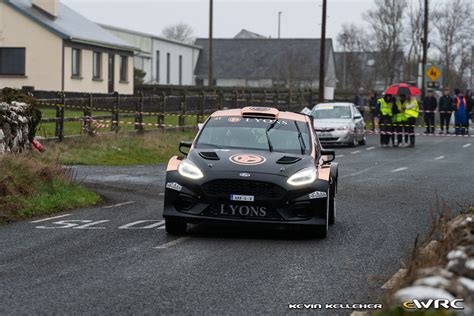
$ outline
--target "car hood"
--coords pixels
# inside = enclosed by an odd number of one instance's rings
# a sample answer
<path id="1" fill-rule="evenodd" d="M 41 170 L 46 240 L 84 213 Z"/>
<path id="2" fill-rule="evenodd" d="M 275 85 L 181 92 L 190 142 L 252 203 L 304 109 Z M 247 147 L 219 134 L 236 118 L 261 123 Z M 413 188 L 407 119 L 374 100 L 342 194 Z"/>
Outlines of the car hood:
<path id="1" fill-rule="evenodd" d="M 206 149 L 194 148 L 188 155 L 188 159 L 201 169 L 205 173 L 239 172 L 246 173 L 264 173 L 284 176 L 288 177 L 300 170 L 307 167 L 314 166 L 314 161 L 311 155 L 301 155 L 278 152 L 270 152 L 240 149 L 236 150 L 218 149 Z"/>
<path id="2" fill-rule="evenodd" d="M 350 119 L 315 119 L 314 122 L 314 126 L 316 129 L 325 128 L 335 128 L 344 126 L 348 125 L 352 125 L 355 123 Z"/>

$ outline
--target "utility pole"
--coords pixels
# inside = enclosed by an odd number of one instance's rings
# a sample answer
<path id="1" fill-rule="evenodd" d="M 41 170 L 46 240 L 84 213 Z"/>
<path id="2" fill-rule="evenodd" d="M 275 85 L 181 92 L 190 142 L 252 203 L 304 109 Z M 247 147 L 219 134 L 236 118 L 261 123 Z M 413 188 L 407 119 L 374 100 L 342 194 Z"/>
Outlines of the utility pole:
<path id="1" fill-rule="evenodd" d="M 325 75 L 325 51 L 326 29 L 326 22 L 327 0 L 321 0 L 323 1 L 322 8 L 322 23 L 321 28 L 320 59 L 320 63 L 319 86 L 319 102 L 323 102 L 324 100 Z"/>
<path id="2" fill-rule="evenodd" d="M 347 39 L 348 35 L 345 33 L 342 34 L 344 42 L 343 47 L 344 51 L 343 60 L 343 84 L 342 84 L 344 92 L 346 90 L 346 86 L 347 68 L 347 60 L 346 62 L 347 56 L 346 46 L 347 44 Z"/>
<path id="3" fill-rule="evenodd" d="M 278 39 L 280 39 L 281 22 L 281 17 L 282 11 L 279 11 L 278 14 Z"/>
<path id="4" fill-rule="evenodd" d="M 208 46 L 209 50 L 208 59 L 208 87 L 212 89 L 213 83 L 213 0 L 210 0 L 209 5 L 209 31 Z"/>
<path id="5" fill-rule="evenodd" d="M 423 47 L 422 64 L 422 85 L 421 89 L 423 99 L 425 96 L 425 75 L 427 60 L 428 38 L 428 17 L 429 11 L 428 4 L 429 0 L 425 0 L 424 3 L 424 15 L 423 34 L 423 38 L 422 43 Z"/>

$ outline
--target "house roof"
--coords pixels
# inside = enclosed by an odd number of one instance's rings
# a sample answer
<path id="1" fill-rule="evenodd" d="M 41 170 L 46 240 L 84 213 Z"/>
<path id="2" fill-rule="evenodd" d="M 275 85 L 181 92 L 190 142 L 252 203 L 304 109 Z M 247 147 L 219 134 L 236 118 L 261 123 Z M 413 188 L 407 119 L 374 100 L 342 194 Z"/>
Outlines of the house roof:
<path id="1" fill-rule="evenodd" d="M 213 39 L 213 74 L 215 78 L 225 78 L 256 79 L 269 78 L 313 80 L 319 78 L 320 39 L 253 39 Z M 208 72 L 208 39 L 200 38 L 196 40 L 196 44 L 203 47 L 197 63 L 195 73 L 198 78 L 207 78 Z M 332 39 L 326 39 L 326 65 L 333 50 Z"/>
<path id="2" fill-rule="evenodd" d="M 241 31 L 234 36 L 234 38 L 249 39 L 253 38 L 254 39 L 261 39 L 266 38 L 268 37 L 252 32 L 245 29 L 242 29 Z"/>
<path id="3" fill-rule="evenodd" d="M 18 12 L 54 33 L 61 38 L 76 42 L 100 46 L 116 48 L 129 51 L 136 50 L 126 42 L 112 34 L 95 23 L 89 20 L 62 3 L 58 1 L 58 17 L 52 18 L 32 5 L 32 0 L 4 0 L 4 2 Z"/>
<path id="4" fill-rule="evenodd" d="M 110 25 L 102 24 L 99 23 L 100 26 L 106 29 L 112 30 L 139 36 L 146 37 L 163 41 L 183 46 L 198 49 L 202 49 L 202 47 L 195 45 L 175 40 L 152 34 L 128 29 Z"/>

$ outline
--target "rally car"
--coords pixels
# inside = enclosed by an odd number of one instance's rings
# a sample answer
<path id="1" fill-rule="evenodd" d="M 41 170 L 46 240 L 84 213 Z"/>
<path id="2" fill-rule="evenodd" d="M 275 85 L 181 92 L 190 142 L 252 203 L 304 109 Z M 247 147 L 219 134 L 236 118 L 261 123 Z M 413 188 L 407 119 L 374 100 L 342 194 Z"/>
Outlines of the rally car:
<path id="1" fill-rule="evenodd" d="M 323 237 L 327 235 L 329 225 L 334 224 L 336 212 L 335 195 L 337 190 L 338 166 L 333 162 L 335 155 L 334 151 L 323 149 L 313 128 L 313 117 L 297 113 L 280 111 L 269 107 L 246 107 L 242 109 L 221 110 L 213 113 L 206 121 L 193 141 L 180 141 L 179 151 L 187 157 L 174 156 L 170 159 L 167 168 L 163 215 L 167 232 L 171 234 L 185 234 L 188 224 L 206 221 L 219 222 L 252 223 L 278 228 L 290 228 Z"/>

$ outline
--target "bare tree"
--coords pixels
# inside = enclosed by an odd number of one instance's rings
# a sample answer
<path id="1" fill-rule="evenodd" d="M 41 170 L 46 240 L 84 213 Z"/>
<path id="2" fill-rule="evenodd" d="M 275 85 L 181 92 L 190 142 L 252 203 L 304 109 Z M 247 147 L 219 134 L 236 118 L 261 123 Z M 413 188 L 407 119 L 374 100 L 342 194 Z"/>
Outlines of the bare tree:
<path id="1" fill-rule="evenodd" d="M 174 25 L 170 25 L 164 28 L 162 32 L 162 36 L 171 39 L 187 43 L 192 43 L 194 40 L 194 33 L 193 28 L 189 25 L 185 23 L 179 23 Z"/>
<path id="2" fill-rule="evenodd" d="M 472 27 L 470 22 L 471 6 L 470 2 L 463 0 L 453 0 L 439 5 L 435 10 L 433 15 L 436 22 L 433 24 L 437 34 L 436 40 L 433 43 L 438 52 L 438 56 L 441 63 L 445 68 L 444 75 L 444 82 L 446 86 L 459 85 L 463 85 L 463 81 L 469 65 L 470 65 L 470 51 L 472 44 L 471 36 L 472 32 Z"/>
<path id="3" fill-rule="evenodd" d="M 373 47 L 385 57 L 377 62 L 379 71 L 386 75 L 385 84 L 392 84 L 397 77 L 399 70 L 396 65 L 400 63 L 400 52 L 405 48 L 402 43 L 404 31 L 404 16 L 407 5 L 407 0 L 375 0 L 375 8 L 369 11 L 363 15 L 364 19 L 369 23 L 373 40 Z"/>
<path id="4" fill-rule="evenodd" d="M 372 89 L 375 83 L 376 77 L 375 71 L 369 71 L 373 66 L 369 64 L 373 55 L 369 42 L 368 33 L 362 28 L 352 23 L 350 24 L 343 24 L 341 32 L 338 34 L 337 39 L 338 46 L 343 49 L 342 62 L 342 74 L 340 74 L 338 79 L 344 89 L 349 88 L 355 90 L 361 87 L 368 89 Z"/>
<path id="5" fill-rule="evenodd" d="M 407 60 L 405 70 L 405 81 L 415 81 L 418 75 L 418 66 L 422 60 L 422 56 L 423 48 L 422 46 L 424 17 L 422 13 L 424 9 L 424 0 L 411 1 L 408 9 L 407 22 L 408 27 L 407 38 L 410 44 L 407 53 Z M 431 28 L 429 26 L 428 31 L 430 32 Z"/>

